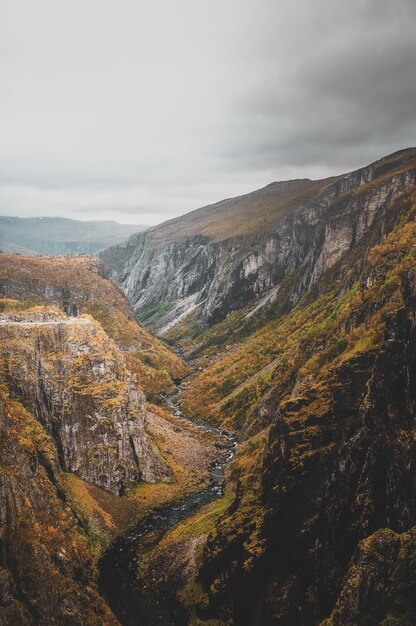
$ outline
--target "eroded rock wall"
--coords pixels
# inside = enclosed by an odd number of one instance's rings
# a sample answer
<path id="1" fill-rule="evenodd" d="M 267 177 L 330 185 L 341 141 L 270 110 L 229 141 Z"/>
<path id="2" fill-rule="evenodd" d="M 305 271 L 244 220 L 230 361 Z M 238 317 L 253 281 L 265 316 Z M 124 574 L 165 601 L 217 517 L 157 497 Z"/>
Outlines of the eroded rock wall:
<path id="1" fill-rule="evenodd" d="M 60 461 L 63 468 L 98 486 L 118 494 L 125 493 L 126 489 L 140 480 L 151 482 L 169 479 L 170 473 L 146 431 L 146 421 L 149 415 L 144 396 L 137 386 L 126 366 L 123 356 L 115 344 L 95 321 L 88 317 L 68 318 L 55 311 L 55 313 L 38 313 L 39 319 L 34 321 L 31 313 L 3 317 L 0 321 L 0 353 L 3 359 L 5 380 L 11 391 L 53 436 Z"/>
<path id="2" fill-rule="evenodd" d="M 416 167 L 412 164 L 386 173 L 382 161 L 336 179 L 323 188 L 315 197 L 280 219 L 266 233 L 262 232 L 260 222 L 258 234 L 222 239 L 199 235 L 182 237 L 180 223 L 174 239 L 167 241 L 160 240 L 158 227 L 134 236 L 126 242 L 103 252 L 102 257 L 111 267 L 139 318 L 160 334 L 165 334 L 190 313 L 199 320 L 211 324 L 221 320 L 231 311 L 241 308 L 256 298 L 279 286 L 286 277 L 297 269 L 296 278 L 287 295 L 287 307 L 294 305 L 306 291 L 318 283 L 323 274 L 335 265 L 343 255 L 358 245 L 377 219 L 383 220 L 393 202 L 405 191 L 416 185 Z M 375 242 L 383 237 L 386 231 L 381 228 L 375 235 Z"/>

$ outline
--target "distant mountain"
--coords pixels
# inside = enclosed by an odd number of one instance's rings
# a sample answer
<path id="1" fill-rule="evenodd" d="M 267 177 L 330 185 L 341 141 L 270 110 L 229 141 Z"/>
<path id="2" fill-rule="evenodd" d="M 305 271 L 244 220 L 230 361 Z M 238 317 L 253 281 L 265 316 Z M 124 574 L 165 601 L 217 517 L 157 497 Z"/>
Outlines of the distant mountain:
<path id="1" fill-rule="evenodd" d="M 84 221 L 55 217 L 45 217 L 25 218 L 0 216 L 0 250 L 11 253 L 57 255 L 86 254 L 93 254 L 106 247 L 119 243 L 133 234 L 145 230 L 146 225 L 121 224 L 114 221 Z"/>

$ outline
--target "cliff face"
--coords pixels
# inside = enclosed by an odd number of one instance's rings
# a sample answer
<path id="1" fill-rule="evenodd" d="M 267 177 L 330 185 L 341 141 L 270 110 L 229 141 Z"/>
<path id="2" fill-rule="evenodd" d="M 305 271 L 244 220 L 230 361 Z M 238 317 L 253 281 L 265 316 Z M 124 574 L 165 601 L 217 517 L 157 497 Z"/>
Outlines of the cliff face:
<path id="1" fill-rule="evenodd" d="M 5 381 L 13 393 L 54 437 L 62 467 L 88 481 L 115 493 L 125 493 L 126 489 L 140 479 L 149 482 L 168 479 L 169 472 L 145 431 L 147 412 L 144 396 L 137 387 L 116 345 L 92 318 L 66 318 L 63 314 L 35 312 L 0 316 L 0 356 L 3 362 Z"/>
<path id="2" fill-rule="evenodd" d="M 101 261 L 88 257 L 61 259 L 1 256 L 0 263 L 0 625 L 45 626 L 114 626 L 118 623 L 97 590 L 97 559 L 117 533 L 127 530 L 154 507 L 203 488 L 209 482 L 211 464 L 217 453 L 215 438 L 187 424 L 179 431 L 177 419 L 161 407 L 148 404 L 141 388 L 156 395 L 175 387 L 171 378 L 187 373 L 188 367 L 165 346 L 150 336 L 136 321 L 123 294 L 110 279 Z"/>
<path id="3" fill-rule="evenodd" d="M 98 593 L 96 584 L 97 570 L 81 528 L 66 501 L 59 464 L 53 441 L 40 424 L 16 401 L 11 399 L 2 384 L 0 388 L 0 625 L 5 626 L 61 626 L 102 625 L 115 626 L 119 624 Z"/>
<path id="4" fill-rule="evenodd" d="M 416 490 L 416 242 L 415 151 L 409 149 L 346 176 L 329 181 L 278 183 L 245 197 L 227 201 L 149 231 L 105 253 L 143 317 L 161 332 L 170 333 L 180 321 L 184 335 L 200 345 L 193 352 L 209 365 L 184 383 L 180 403 L 187 416 L 211 421 L 238 434 L 239 447 L 227 471 L 226 491 L 218 500 L 179 523 L 139 563 L 140 574 L 148 573 L 155 598 L 163 603 L 170 576 L 178 576 L 175 598 L 193 625 L 280 626 L 398 624 L 416 624 L 415 582 Z M 113 618 L 95 592 L 96 573 L 86 543 L 85 524 L 67 498 L 61 468 L 111 492 L 99 495 L 102 514 L 108 517 L 106 502 L 128 505 L 129 499 L 116 497 L 139 480 L 169 480 L 169 471 L 148 435 L 153 435 L 171 467 L 178 494 L 183 494 L 180 473 L 196 482 L 204 467 L 204 446 L 156 407 L 149 411 L 136 381 L 158 394 L 186 366 L 137 324 L 123 294 L 110 280 L 102 263 L 89 257 L 72 261 L 4 257 L 0 269 L 1 308 L 0 329 L 2 374 L 0 426 L 5 431 L 0 441 L 0 623 L 111 624 Z M 151 506 L 169 496 L 170 483 L 153 492 L 137 490 L 137 507 L 149 497 Z M 62 312 L 75 305 L 81 315 L 72 319 Z M 205 465 L 215 456 L 213 441 Z M 158 377 L 166 363 L 168 380 Z M 228 310 L 245 307 L 224 318 Z M 54 596 L 48 597 L 49 579 Z"/>
<path id="5" fill-rule="evenodd" d="M 414 149 L 393 155 L 357 171 L 334 179 L 322 181 L 293 181 L 286 183 L 276 183 L 257 192 L 200 210 L 134 236 L 126 242 L 102 252 L 102 257 L 113 270 L 140 319 L 160 334 L 165 335 L 186 318 L 210 324 L 219 322 L 231 311 L 239 309 L 261 296 L 257 308 L 270 304 L 286 277 L 296 272 L 296 279 L 285 295 L 285 306 L 291 308 L 345 253 L 357 247 L 376 219 L 387 217 L 391 205 L 398 196 L 416 184 L 416 155 Z M 207 215 L 218 216 L 218 223 L 210 222 Z M 227 227 L 227 220 L 234 219 L 235 228 Z"/>
<path id="6" fill-rule="evenodd" d="M 291 415 L 298 416 L 300 412 L 296 405 L 286 405 L 270 434 L 270 446 L 264 479 L 265 496 L 272 504 L 272 514 L 265 524 L 271 543 L 270 552 L 272 576 L 262 600 L 261 619 L 264 624 L 278 616 L 282 623 L 306 623 L 330 613 L 341 587 L 342 591 L 333 615 L 333 624 L 382 623 L 390 614 L 412 623 L 416 620 L 416 606 L 408 592 L 415 580 L 410 577 L 400 581 L 399 572 L 411 561 L 414 551 L 412 527 L 416 524 L 415 482 L 416 446 L 414 437 L 416 398 L 416 332 L 415 319 L 416 275 L 413 269 L 403 279 L 404 308 L 388 318 L 384 343 L 374 357 L 368 354 L 349 371 L 338 370 L 331 384 L 333 402 L 328 415 L 317 420 L 308 399 L 302 413 L 309 416 L 311 427 L 294 433 Z M 310 451 L 309 459 L 297 464 L 295 459 L 303 445 Z M 314 422 L 320 435 L 312 432 Z M 324 442 L 327 449 L 317 453 Z M 401 553 L 402 543 L 408 544 Z M 334 428 L 327 432 L 332 421 Z M 305 592 L 302 600 L 299 589 Z M 399 536 L 410 531 L 410 536 Z"/>
<path id="7" fill-rule="evenodd" d="M 17 257 L 2 255 L 0 266 L 1 315 L 0 324 L 2 374 L 10 390 L 53 436 L 62 468 L 115 494 L 125 493 L 128 487 L 140 481 L 152 482 L 170 479 L 170 472 L 147 433 L 147 420 L 151 416 L 142 389 L 153 394 L 173 387 L 172 376 L 185 374 L 187 366 L 159 342 L 148 335 L 136 321 L 123 294 L 109 278 L 105 267 L 96 259 L 90 257 L 54 258 Z M 76 317 L 68 317 L 65 311 L 76 313 Z"/>

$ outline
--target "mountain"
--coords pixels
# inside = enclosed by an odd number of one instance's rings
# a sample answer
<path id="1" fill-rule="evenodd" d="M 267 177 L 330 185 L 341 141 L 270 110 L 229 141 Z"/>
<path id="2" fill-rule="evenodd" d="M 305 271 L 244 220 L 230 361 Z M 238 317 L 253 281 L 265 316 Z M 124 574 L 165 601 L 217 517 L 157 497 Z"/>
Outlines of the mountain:
<path id="1" fill-rule="evenodd" d="M 122 286 L 139 318 L 151 329 L 166 337 L 187 318 L 186 324 L 212 324 L 223 320 L 230 311 L 238 310 L 257 298 L 259 308 L 275 298 L 274 290 L 280 289 L 287 276 L 297 274 L 287 299 L 290 306 L 296 303 L 304 292 L 317 284 L 325 271 L 336 264 L 342 255 L 357 244 L 377 219 L 381 219 L 393 199 L 415 183 L 415 149 L 409 149 L 392 155 L 354 172 L 334 178 L 317 181 L 298 180 L 273 184 L 253 193 L 206 207 L 133 236 L 128 241 L 105 250 L 102 256 Z"/>
<path id="2" fill-rule="evenodd" d="M 139 379 L 139 383 L 149 399 L 161 390 L 169 391 L 174 388 L 172 380 L 183 377 L 188 370 L 187 366 L 161 342 L 147 333 L 135 319 L 128 302 L 118 286 L 111 280 L 107 268 L 95 257 L 86 256 L 70 258 L 64 257 L 21 257 L 13 255 L 3 255 L 0 259 L 0 294 L 7 299 L 29 302 L 33 305 L 42 305 L 46 303 L 68 312 L 73 305 L 80 313 L 92 315 L 122 351 L 129 367 Z"/>
<path id="3" fill-rule="evenodd" d="M 325 181 L 276 184 L 249 195 L 214 205 L 154 228 L 102 253 L 139 315 L 151 327 L 187 352 L 194 362 L 195 374 L 183 383 L 181 410 L 192 419 L 207 421 L 238 434 L 238 452 L 228 466 L 225 492 L 215 507 L 195 513 L 166 534 L 160 544 L 145 555 L 144 574 L 157 581 L 161 571 L 172 581 L 189 625 L 260 626 L 389 624 L 416 624 L 414 561 L 416 553 L 416 444 L 416 323 L 416 149 L 408 149 L 388 156 L 357 171 Z M 286 193 L 288 187 L 305 196 L 289 204 Z M 157 585 L 147 585 L 148 593 L 160 598 Z M 262 202 L 271 193 L 271 204 Z"/>
<path id="4" fill-rule="evenodd" d="M 56 255 L 93 254 L 104 248 L 122 241 L 134 233 L 144 230 L 146 226 L 140 225 L 120 224 L 114 221 L 82 221 L 63 218 L 51 217 L 21 218 L 5 216 L 0 218 L 0 247 L 5 253 Z"/>

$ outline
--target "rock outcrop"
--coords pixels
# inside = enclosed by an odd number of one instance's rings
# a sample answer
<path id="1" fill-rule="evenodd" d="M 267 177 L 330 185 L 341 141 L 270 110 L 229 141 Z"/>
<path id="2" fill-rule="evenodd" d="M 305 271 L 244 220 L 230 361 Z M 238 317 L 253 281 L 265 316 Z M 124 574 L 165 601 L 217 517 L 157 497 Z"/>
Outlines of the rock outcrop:
<path id="1" fill-rule="evenodd" d="M 118 285 L 110 279 L 108 268 L 95 257 L 84 256 L 78 257 L 21 257 L 3 254 L 0 263 L 0 297 L 16 300 L 22 303 L 55 306 L 68 313 L 72 312 L 89 314 L 97 320 L 123 353 L 130 369 L 135 375 L 140 388 L 150 397 L 157 396 L 161 390 L 167 391 L 175 389 L 171 379 L 182 378 L 188 371 L 186 364 L 158 340 L 147 333 L 134 317 L 133 311 Z"/>

